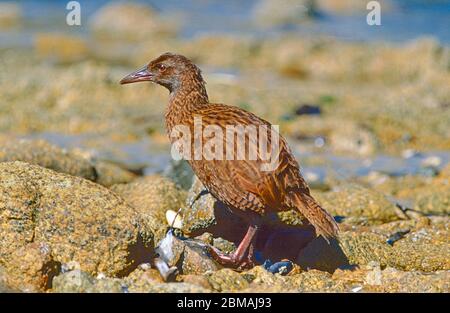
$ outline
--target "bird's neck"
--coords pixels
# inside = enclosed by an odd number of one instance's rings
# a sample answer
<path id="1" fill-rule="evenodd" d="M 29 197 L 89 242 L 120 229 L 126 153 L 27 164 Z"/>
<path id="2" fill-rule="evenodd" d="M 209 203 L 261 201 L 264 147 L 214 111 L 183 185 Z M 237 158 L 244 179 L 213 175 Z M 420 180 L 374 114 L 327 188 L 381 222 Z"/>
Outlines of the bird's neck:
<path id="1" fill-rule="evenodd" d="M 165 119 L 166 117 L 166 126 L 168 133 L 176 125 L 181 124 L 185 124 L 186 122 L 196 110 L 203 107 L 209 103 L 208 97 L 203 79 L 192 79 L 192 76 L 190 79 L 186 79 L 181 82 L 178 87 L 171 90 L 170 93 L 169 104 L 166 110 Z"/>

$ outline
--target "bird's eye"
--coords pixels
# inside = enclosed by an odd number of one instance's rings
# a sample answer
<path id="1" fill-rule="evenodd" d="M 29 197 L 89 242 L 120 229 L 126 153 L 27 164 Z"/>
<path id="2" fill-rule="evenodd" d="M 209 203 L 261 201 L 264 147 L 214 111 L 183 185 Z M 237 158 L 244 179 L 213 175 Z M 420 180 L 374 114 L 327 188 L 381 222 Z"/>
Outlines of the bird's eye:
<path id="1" fill-rule="evenodd" d="M 163 71 L 166 70 L 166 66 L 163 64 L 158 64 L 158 66 L 157 66 L 159 71 Z"/>

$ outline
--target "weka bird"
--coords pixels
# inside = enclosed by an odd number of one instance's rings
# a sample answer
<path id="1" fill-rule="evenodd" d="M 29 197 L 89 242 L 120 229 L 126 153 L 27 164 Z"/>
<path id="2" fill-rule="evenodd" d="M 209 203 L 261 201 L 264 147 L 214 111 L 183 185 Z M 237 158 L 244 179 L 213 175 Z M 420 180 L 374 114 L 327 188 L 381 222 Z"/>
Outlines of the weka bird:
<path id="1" fill-rule="evenodd" d="M 284 138 L 279 135 L 279 156 L 277 165 L 272 171 L 262 170 L 260 165 L 268 159 L 254 158 L 237 159 L 237 148 L 233 149 L 234 158 L 212 159 L 201 158 L 188 160 L 196 175 L 213 196 L 227 205 L 235 213 L 242 217 L 249 225 L 248 231 L 234 253 L 227 255 L 212 247 L 209 252 L 221 264 L 233 267 L 247 267 L 253 265 L 254 246 L 258 229 L 267 213 L 295 209 L 299 211 L 315 229 L 317 234 L 328 240 L 337 236 L 338 227 L 333 217 L 320 206 L 311 195 L 307 184 L 301 175 L 299 167 Z M 202 126 L 216 125 L 225 131 L 226 125 L 250 125 L 271 127 L 270 123 L 249 112 L 237 107 L 220 104 L 210 103 L 200 69 L 183 55 L 165 53 L 152 61 L 146 66 L 122 79 L 120 84 L 149 81 L 166 87 L 170 93 L 169 102 L 165 115 L 166 126 L 169 136 L 176 125 L 185 125 L 194 133 L 194 118 L 201 118 Z M 247 150 L 256 143 L 246 136 L 245 146 Z M 176 140 L 171 138 L 172 143 Z"/>

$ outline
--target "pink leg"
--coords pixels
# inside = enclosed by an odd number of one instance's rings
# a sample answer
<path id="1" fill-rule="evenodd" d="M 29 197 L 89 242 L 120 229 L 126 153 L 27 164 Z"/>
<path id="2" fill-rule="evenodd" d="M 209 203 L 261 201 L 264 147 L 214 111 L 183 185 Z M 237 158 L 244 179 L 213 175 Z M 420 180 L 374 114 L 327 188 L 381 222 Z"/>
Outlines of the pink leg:
<path id="1" fill-rule="evenodd" d="M 252 260 L 246 260 L 243 258 L 247 255 L 249 259 L 253 257 L 254 242 L 255 242 L 258 229 L 258 225 L 251 225 L 248 229 L 246 234 L 236 250 L 232 254 L 228 255 L 223 253 L 214 247 L 210 247 L 210 253 L 213 258 L 219 263 L 225 266 L 240 267 L 241 265 L 245 266 L 249 266 L 253 264 Z"/>

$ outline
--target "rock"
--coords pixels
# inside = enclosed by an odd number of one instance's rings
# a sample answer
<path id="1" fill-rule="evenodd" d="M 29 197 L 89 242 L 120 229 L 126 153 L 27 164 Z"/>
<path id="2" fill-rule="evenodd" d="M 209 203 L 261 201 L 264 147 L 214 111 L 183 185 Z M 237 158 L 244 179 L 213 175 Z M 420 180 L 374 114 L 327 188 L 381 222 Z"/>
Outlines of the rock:
<path id="1" fill-rule="evenodd" d="M 406 203 L 408 208 L 412 209 L 423 215 L 424 214 L 448 215 L 450 212 L 450 181 L 448 177 L 445 177 L 445 173 L 443 171 L 439 176 L 435 177 L 411 176 L 392 178 L 376 187 L 383 192 L 392 194 L 394 197 L 402 200 L 402 202 Z"/>
<path id="2" fill-rule="evenodd" d="M 366 156 L 371 155 L 375 152 L 377 143 L 374 135 L 367 129 L 355 123 L 343 123 L 340 127 L 335 129 L 329 136 L 329 142 L 331 146 L 336 152 L 345 153 L 356 154 L 362 156 Z"/>
<path id="3" fill-rule="evenodd" d="M 332 280 L 332 275 L 328 273 L 315 270 L 309 270 L 311 271 L 304 272 L 298 275 L 295 279 L 298 285 L 298 291 L 301 292 L 328 291 L 341 292 L 345 289 L 339 284 Z"/>
<path id="4" fill-rule="evenodd" d="M 230 269 L 222 269 L 212 273 L 206 274 L 207 279 L 214 290 L 220 292 L 233 292 L 241 290 L 247 288 L 249 285 L 248 281 L 243 278 L 240 274 Z"/>
<path id="5" fill-rule="evenodd" d="M 52 292 L 59 293 L 122 293 L 124 290 L 123 286 L 123 282 L 119 279 L 115 278 L 103 278 L 97 279 L 93 277 L 87 273 L 78 269 L 66 272 L 54 277 L 53 281 L 53 285 Z"/>
<path id="6" fill-rule="evenodd" d="M 156 37 L 165 37 L 174 35 L 176 30 L 177 26 L 172 23 L 168 23 L 166 19 L 161 18 L 154 9 L 147 5 L 141 4 L 135 2 L 119 3 L 112 2 L 99 9 L 91 18 L 89 22 L 92 31 L 95 36 L 100 39 L 107 39 L 118 40 L 128 42 L 150 41 Z"/>
<path id="7" fill-rule="evenodd" d="M 314 0 L 283 0 L 279 1 L 271 0 L 259 0 L 253 11 L 253 18 L 258 25 L 265 26 L 276 26 L 302 23 L 310 18 L 314 13 Z"/>
<path id="8" fill-rule="evenodd" d="M 184 43 L 181 49 L 185 55 L 195 60 L 199 63 L 207 65 L 216 68 L 238 68 L 246 66 L 246 61 L 252 58 L 260 45 L 259 41 L 252 38 L 240 35 L 230 34 L 221 35 L 204 34 L 196 37 Z M 207 75 L 211 77 L 212 83 L 214 84 L 214 75 Z M 219 86 L 223 86 L 225 84 L 218 84 Z"/>
<path id="9" fill-rule="evenodd" d="M 118 184 L 124 184 L 129 183 L 136 179 L 137 175 L 129 171 L 114 163 L 106 161 L 100 160 L 96 160 L 98 161 L 93 162 L 94 164 L 97 176 L 95 181 L 99 184 L 108 187 Z"/>
<path id="10" fill-rule="evenodd" d="M 16 3 L 12 2 L 2 2 L 4 3 L 0 3 L 0 29 L 4 29 L 19 25 L 22 21 L 22 11 L 20 5 Z"/>
<path id="11" fill-rule="evenodd" d="M 188 283 L 180 282 L 178 283 L 171 283 L 149 284 L 148 283 L 135 286 L 130 286 L 128 290 L 133 293 L 133 292 L 142 293 L 183 293 L 181 294 L 188 293 L 208 293 L 211 291 L 196 285 Z"/>
<path id="12" fill-rule="evenodd" d="M 393 264 L 392 256 L 393 254 L 393 248 L 386 243 L 386 237 L 370 232 L 356 232 L 348 231 L 346 232 L 341 232 L 339 236 L 339 245 L 348 260 L 348 263 L 354 265 L 366 265 L 373 261 L 377 262 L 383 267 Z"/>
<path id="13" fill-rule="evenodd" d="M 197 275 L 185 275 L 182 277 L 182 281 L 189 284 L 196 285 L 202 288 L 212 290 L 212 286 L 210 284 L 208 280 L 205 276 Z"/>
<path id="14" fill-rule="evenodd" d="M 214 213 L 214 207 L 217 201 L 211 194 L 207 194 L 203 195 L 190 206 L 198 194 L 200 194 L 205 188 L 198 178 L 195 177 L 193 184 L 189 191 L 184 208 L 182 211 L 183 217 L 183 232 L 187 234 L 197 233 L 199 235 L 209 227 L 213 226 L 216 223 Z"/>
<path id="15" fill-rule="evenodd" d="M 123 293 L 128 288 L 124 284 L 122 280 L 117 278 L 100 278 L 102 279 L 97 279 L 92 292 L 97 293 Z"/>
<path id="16" fill-rule="evenodd" d="M 446 215 L 450 214 L 450 184 L 441 184 L 436 182 L 425 187 L 415 191 L 413 195 L 415 199 L 414 205 L 414 209 L 423 213 L 430 214 L 442 214 Z"/>
<path id="17" fill-rule="evenodd" d="M 402 292 L 414 293 L 421 292 L 448 292 L 449 288 L 448 281 L 449 274 L 448 271 L 439 271 L 432 273 L 425 273 L 418 271 L 410 271 L 406 272 L 389 267 L 382 270 L 376 262 L 367 266 L 363 266 L 354 270 L 338 270 L 331 276 L 334 282 L 343 285 L 346 292 L 393 292 L 397 293 Z"/>
<path id="18" fill-rule="evenodd" d="M 112 186 L 111 190 L 115 192 L 119 195 L 138 211 L 144 219 L 149 216 L 148 221 L 157 221 L 157 223 L 149 226 L 153 231 L 155 238 L 155 242 L 159 242 L 164 237 L 169 226 L 166 220 L 166 211 L 171 210 L 177 212 L 184 204 L 186 193 L 178 188 L 173 182 L 166 178 L 156 175 L 153 175 L 139 178 L 132 182 L 127 184 L 120 184 Z"/>
<path id="19" fill-rule="evenodd" d="M 95 280 L 92 276 L 87 273 L 80 270 L 75 270 L 73 271 L 67 272 L 57 276 L 53 280 L 53 292 L 62 293 L 84 293 L 93 291 Z"/>
<path id="20" fill-rule="evenodd" d="M 162 283 L 164 282 L 162 278 L 157 270 L 153 268 L 145 268 L 139 267 L 136 269 L 123 279 L 127 286 L 136 285 L 137 285 L 143 282 L 155 283 Z"/>
<path id="21" fill-rule="evenodd" d="M 448 230 L 445 230 L 445 224 L 421 229 L 406 234 L 404 238 L 397 241 L 391 246 L 386 242 L 388 237 L 374 232 L 370 232 L 361 230 L 357 231 L 341 231 L 337 242 L 333 242 L 329 245 L 319 238 L 313 241 L 304 249 L 300 253 L 296 262 L 303 268 L 314 268 L 331 272 L 338 268 L 348 268 L 352 265 L 367 265 L 373 262 L 377 262 L 383 268 L 389 266 L 400 270 L 409 271 L 416 271 L 431 272 L 439 270 L 448 270 L 450 267 L 450 247 L 445 238 L 448 238 Z"/>
<path id="22" fill-rule="evenodd" d="M 243 221 L 229 212 L 228 208 L 222 203 L 218 201 L 210 194 L 204 194 L 189 208 L 190 205 L 197 195 L 205 189 L 202 183 L 196 178 L 195 178 L 192 186 L 188 193 L 187 199 L 182 211 L 183 217 L 183 233 L 193 236 L 197 236 L 205 232 L 211 233 L 217 237 L 222 237 L 227 240 L 233 241 L 242 239 L 241 234 L 244 235 L 247 227 Z M 231 228 L 233 231 L 229 232 Z"/>
<path id="23" fill-rule="evenodd" d="M 450 278 L 450 273 L 447 271 L 437 271 L 433 273 L 423 273 L 419 271 L 414 271 L 408 272 L 402 271 L 392 268 L 387 268 L 384 270 L 379 272 L 375 287 L 370 288 L 370 291 L 385 292 L 407 293 L 442 292 L 448 293 L 450 289 L 448 282 Z M 370 284 L 371 280 L 365 282 Z"/>
<path id="24" fill-rule="evenodd" d="M 5 270 L 1 265 L 0 267 L 0 293 L 4 293 L 17 292 L 9 286 L 7 282 L 8 278 L 8 275 Z"/>
<path id="25" fill-rule="evenodd" d="M 34 47 L 38 56 L 59 63 L 68 63 L 80 61 L 87 58 L 89 53 L 89 49 L 85 40 L 80 37 L 57 33 L 38 33 L 34 39 Z"/>
<path id="26" fill-rule="evenodd" d="M 392 259 L 390 266 L 407 271 L 415 271 L 432 272 L 440 270 L 450 270 L 450 243 L 447 241 L 450 236 L 449 225 L 450 222 L 448 218 L 444 225 L 433 225 L 409 232 L 404 238 L 394 243 Z"/>
<path id="27" fill-rule="evenodd" d="M 133 293 L 173 293 L 171 292 L 180 293 L 210 292 L 210 290 L 202 287 L 197 284 L 186 282 L 176 282 L 164 283 L 161 278 L 158 272 L 154 269 L 147 270 L 137 269 L 126 278 L 124 280 L 127 286 L 127 291 Z"/>
<path id="28" fill-rule="evenodd" d="M 251 282 L 248 288 L 241 291 L 242 292 L 284 292 L 316 292 L 318 291 L 325 292 L 335 291 L 342 292 L 344 289 L 340 283 L 333 281 L 330 273 L 314 270 L 310 270 L 306 272 L 296 273 L 286 276 L 282 276 L 278 274 L 272 274 L 268 272 L 260 266 L 258 266 L 242 274 L 244 276 L 248 278 Z"/>
<path id="29" fill-rule="evenodd" d="M 211 271 L 216 271 L 219 267 L 210 257 L 207 253 L 206 247 L 203 243 L 197 242 L 190 239 L 180 239 L 169 233 L 158 245 L 159 246 L 155 249 L 160 256 L 167 264 L 169 268 L 174 266 L 178 268 L 180 273 L 185 275 L 194 274 L 202 274 Z"/>
<path id="30" fill-rule="evenodd" d="M 0 148 L 0 162 L 20 161 L 38 165 L 44 167 L 63 173 L 88 179 L 94 181 L 96 180 L 97 176 L 96 170 L 88 160 L 49 143 L 43 140 L 33 140 L 23 139 L 19 140 L 14 139 L 4 141 Z"/>
<path id="31" fill-rule="evenodd" d="M 363 156 L 370 156 L 377 150 L 378 146 L 377 139 L 371 130 L 352 120 L 331 118 L 325 115 L 303 115 L 293 120 L 288 126 L 287 132 L 297 137 L 323 138 L 325 145 L 329 146 L 335 153 L 348 154 Z"/>
<path id="32" fill-rule="evenodd" d="M 136 175 L 109 161 L 97 160 L 88 155 L 83 151 L 76 149 L 68 151 L 52 144 L 44 140 L 37 140 L 9 138 L 1 141 L 0 154 L 0 162 L 15 161 L 21 161 L 45 167 L 59 172 L 81 177 L 91 180 L 108 187 L 114 184 L 127 183 L 135 179 Z"/>
<path id="33" fill-rule="evenodd" d="M 308 245 L 298 252 L 297 258 L 293 260 L 303 269 L 315 269 L 332 273 L 339 268 L 349 268 L 350 264 L 346 254 L 344 252 L 340 246 L 338 241 L 334 240 L 331 240 L 329 245 L 323 238 L 319 237 L 311 241 Z"/>
<path id="34" fill-rule="evenodd" d="M 225 253 L 232 253 L 236 248 L 235 244 L 231 242 L 220 237 L 218 238 L 214 238 L 213 241 L 213 246 Z"/>
<path id="35" fill-rule="evenodd" d="M 194 175 L 192 169 L 186 160 L 178 160 L 180 161 L 171 160 L 170 164 L 164 171 L 163 175 L 174 181 L 177 185 L 183 189 L 187 190 L 191 187 Z"/>
<path id="36" fill-rule="evenodd" d="M 60 263 L 54 261 L 46 244 L 29 243 L 15 249 L 10 254 L 3 257 L 7 271 L 6 281 L 8 286 L 13 286 L 19 290 L 26 292 L 37 292 L 43 289 L 51 288 L 52 284 L 52 277 L 57 274 L 58 274 L 61 268 Z"/>
<path id="37" fill-rule="evenodd" d="M 0 162 L 0 225 L 0 260 L 7 272 L 16 275 L 16 281 L 30 282 L 37 289 L 43 290 L 49 287 L 49 282 L 59 271 L 50 269 L 72 261 L 78 262 L 81 270 L 91 274 L 104 273 L 109 276 L 124 276 L 145 259 L 151 259 L 153 238 L 150 230 L 146 229 L 136 211 L 115 194 L 101 186 L 84 179 L 60 173 L 34 165 L 21 162 Z M 15 255 L 21 258 L 10 259 Z"/>
<path id="38" fill-rule="evenodd" d="M 323 193 L 314 193 L 315 197 L 322 206 L 328 210 L 332 215 L 345 217 L 344 222 L 354 224 L 378 224 L 398 220 L 402 218 L 399 214 L 395 205 L 382 194 L 373 190 L 354 184 L 338 186 L 334 191 Z"/>

